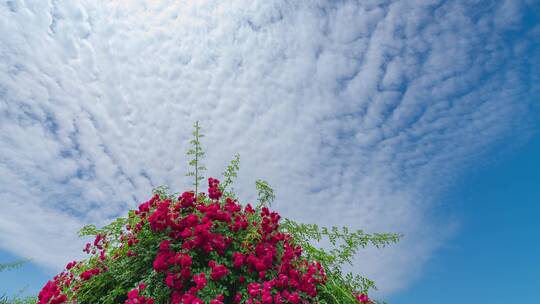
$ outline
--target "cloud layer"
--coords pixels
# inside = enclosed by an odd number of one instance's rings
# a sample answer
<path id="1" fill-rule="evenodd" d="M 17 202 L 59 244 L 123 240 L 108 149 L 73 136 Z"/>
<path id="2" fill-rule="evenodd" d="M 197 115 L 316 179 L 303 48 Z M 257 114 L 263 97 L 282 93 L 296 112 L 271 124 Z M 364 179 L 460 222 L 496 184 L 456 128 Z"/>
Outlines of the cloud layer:
<path id="1" fill-rule="evenodd" d="M 254 199 L 254 179 L 267 179 L 279 195 L 275 207 L 288 217 L 327 225 L 344 224 L 370 231 L 397 231 L 407 236 L 397 247 L 382 251 L 368 250 L 360 256 L 354 269 L 375 278 L 385 294 L 407 286 L 418 275 L 423 264 L 451 232 L 455 222 L 440 213 L 435 199 L 464 167 L 476 162 L 510 134 L 530 132 L 530 116 L 527 112 L 538 95 L 538 48 L 533 39 L 540 36 L 540 27 L 525 25 L 528 1 L 383 1 L 146 1 L 8 1 L 0 4 L 0 205 L 0 248 L 32 259 L 56 271 L 75 256 L 81 256 L 76 230 L 85 223 L 104 223 L 149 197 L 151 188 L 165 184 L 178 191 L 188 188 L 185 152 L 193 121 L 200 120 L 204 128 L 208 173 L 217 177 L 236 152 L 241 154 L 241 170 L 236 188 L 241 198 Z"/>

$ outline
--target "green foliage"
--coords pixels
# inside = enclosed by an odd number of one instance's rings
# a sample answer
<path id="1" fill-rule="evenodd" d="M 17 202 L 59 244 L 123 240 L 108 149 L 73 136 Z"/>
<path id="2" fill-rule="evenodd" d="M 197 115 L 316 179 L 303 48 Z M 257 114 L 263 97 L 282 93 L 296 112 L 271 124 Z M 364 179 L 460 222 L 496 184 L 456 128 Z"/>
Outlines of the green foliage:
<path id="1" fill-rule="evenodd" d="M 240 155 L 236 153 L 235 157 L 227 167 L 225 172 L 223 172 L 224 179 L 220 186 L 221 191 L 226 191 L 228 187 L 229 186 L 233 183 L 237 176 L 237 172 L 239 171 Z M 234 195 L 234 189 L 230 189 L 228 193 L 230 196 Z M 227 196 L 227 192 L 225 195 Z"/>
<path id="2" fill-rule="evenodd" d="M 178 196 L 178 193 L 172 193 L 172 195 L 169 191 L 169 187 L 167 186 L 162 186 L 164 185 L 160 186 L 159 186 L 153 189 L 152 192 L 154 195 L 158 195 L 161 199 L 173 199 L 173 198 Z"/>
<path id="3" fill-rule="evenodd" d="M 92 224 L 83 226 L 78 233 L 80 237 L 89 236 L 94 236 L 98 234 L 119 235 L 122 233 L 124 227 L 127 222 L 127 218 L 120 217 L 115 220 L 109 224 L 103 227 L 98 229 L 96 226 Z"/>
<path id="4" fill-rule="evenodd" d="M 146 233 L 137 246 L 140 258 L 136 259 L 111 259 L 107 261 L 108 271 L 101 274 L 90 279 L 89 284 L 82 285 L 77 294 L 78 303 L 101 303 L 105 304 L 124 303 L 127 297 L 127 293 L 136 286 L 134 283 L 145 281 L 157 283 L 155 285 L 149 284 L 149 288 L 158 290 L 161 289 L 165 290 L 164 285 L 160 280 L 152 280 L 157 275 L 151 266 L 158 247 L 161 240 L 151 233 Z M 108 255 L 113 256 L 116 254 L 125 254 L 126 250 L 119 247 L 111 247 L 108 252 Z M 80 272 L 94 267 L 98 261 L 92 258 L 87 262 L 89 266 L 81 269 Z"/>
<path id="5" fill-rule="evenodd" d="M 201 133 L 201 128 L 198 121 L 193 125 L 194 131 L 192 132 L 193 138 L 190 142 L 192 148 L 187 151 L 187 155 L 193 158 L 189 162 L 189 166 L 193 167 L 193 171 L 188 172 L 185 176 L 190 176 L 194 177 L 194 181 L 193 185 L 195 188 L 195 193 L 197 197 L 200 181 L 205 178 L 201 175 L 202 171 L 206 170 L 206 166 L 202 165 L 201 161 L 205 154 L 201 146 L 200 139 L 205 136 Z"/>
<path id="6" fill-rule="evenodd" d="M 271 203 L 274 201 L 275 197 L 273 189 L 272 189 L 266 181 L 260 179 L 256 181 L 256 188 L 259 202 L 258 207 L 271 206 Z"/>
<path id="7" fill-rule="evenodd" d="M 25 297 L 20 294 L 25 290 L 21 290 L 18 295 L 11 297 L 11 298 L 6 295 L 0 295 L 0 304 L 34 304 L 38 301 L 35 297 L 27 296 Z M 20 260 L 22 261 L 18 261 L 7 263 L 0 263 L 0 272 L 5 271 L 13 270 L 21 267 L 28 261 L 24 260 Z"/>
<path id="8" fill-rule="evenodd" d="M 37 299 L 34 297 L 29 296 L 25 297 L 16 296 L 11 298 L 5 295 L 1 295 L 3 296 L 0 296 L 0 304 L 33 304 L 37 303 Z"/>
<path id="9" fill-rule="evenodd" d="M 343 266 L 346 264 L 352 265 L 352 259 L 360 248 L 364 248 L 369 245 L 379 248 L 398 242 L 402 236 L 398 234 L 384 233 L 367 234 L 360 230 L 352 232 L 346 227 L 339 228 L 335 226 L 330 229 L 313 224 L 308 224 L 298 223 L 288 219 L 284 219 L 282 226 L 284 230 L 292 235 L 295 240 L 304 250 L 306 256 L 311 260 L 315 260 L 320 262 L 326 270 L 328 277 L 328 282 L 321 292 L 326 295 L 326 299 L 324 303 L 358 303 L 358 301 L 352 297 L 352 292 L 355 291 L 367 294 L 371 289 L 376 289 L 375 283 L 367 278 L 349 273 L 343 274 Z M 315 246 L 314 243 L 324 241 L 328 241 L 332 247 L 329 251 Z"/>
<path id="10" fill-rule="evenodd" d="M 18 261 L 7 263 L 0 263 L 0 272 L 19 268 L 24 264 L 27 262 L 23 260 L 22 261 Z"/>

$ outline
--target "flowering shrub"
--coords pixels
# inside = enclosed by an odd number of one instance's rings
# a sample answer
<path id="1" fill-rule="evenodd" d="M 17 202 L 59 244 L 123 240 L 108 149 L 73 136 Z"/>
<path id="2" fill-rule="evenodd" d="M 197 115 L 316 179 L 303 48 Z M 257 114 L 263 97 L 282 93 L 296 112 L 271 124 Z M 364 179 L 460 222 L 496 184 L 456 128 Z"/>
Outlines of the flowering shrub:
<path id="1" fill-rule="evenodd" d="M 197 161 L 191 163 L 195 170 L 195 191 L 188 191 L 178 195 L 171 195 L 162 187 L 155 190 L 151 198 L 129 213 L 128 218 L 121 218 L 100 229 L 90 225 L 83 228 L 79 234 L 95 236 L 94 241 L 86 244 L 84 251 L 91 256 L 86 260 L 69 262 L 65 270 L 47 283 L 38 296 L 39 303 L 144 303 L 223 304 L 340 303 L 370 303 L 367 293 L 374 286 L 373 282 L 359 276 L 343 275 L 340 266 L 349 261 L 358 248 L 371 244 L 381 246 L 397 241 L 398 236 L 393 234 L 366 235 L 361 231 L 351 233 L 346 229 L 320 229 L 314 225 L 299 224 L 282 218 L 278 213 L 268 208 L 274 197 L 273 192 L 266 182 L 258 181 L 259 202 L 256 206 L 240 204 L 228 188 L 238 169 L 238 156 L 224 174 L 224 182 L 209 177 L 207 193 L 198 193 L 200 177 L 202 150 L 198 147 L 200 135 L 196 124 L 193 154 Z M 313 242 L 327 236 L 335 248 L 329 251 L 314 247 Z"/>

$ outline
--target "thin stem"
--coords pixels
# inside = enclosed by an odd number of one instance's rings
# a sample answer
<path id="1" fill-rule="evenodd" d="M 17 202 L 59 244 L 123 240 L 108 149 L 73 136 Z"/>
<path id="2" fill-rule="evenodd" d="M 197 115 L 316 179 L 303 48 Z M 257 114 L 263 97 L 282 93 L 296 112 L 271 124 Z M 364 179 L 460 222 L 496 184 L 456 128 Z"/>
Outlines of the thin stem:
<path id="1" fill-rule="evenodd" d="M 196 127 L 196 135 L 195 160 L 195 199 L 197 199 L 198 193 L 198 180 L 199 182 L 198 175 L 198 160 L 199 148 L 199 144 L 198 127 L 199 129 L 198 120 L 195 125 Z"/>

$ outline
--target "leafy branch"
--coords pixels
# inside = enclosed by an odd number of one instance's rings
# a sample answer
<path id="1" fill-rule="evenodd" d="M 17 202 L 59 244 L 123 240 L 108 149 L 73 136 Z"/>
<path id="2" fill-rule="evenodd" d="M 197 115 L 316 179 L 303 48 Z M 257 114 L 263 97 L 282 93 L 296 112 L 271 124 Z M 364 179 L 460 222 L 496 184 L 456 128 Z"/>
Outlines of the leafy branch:
<path id="1" fill-rule="evenodd" d="M 200 140 L 204 136 L 201 132 L 201 128 L 197 120 L 193 126 L 194 130 L 192 134 L 194 138 L 190 142 L 192 148 L 187 151 L 187 155 L 193 157 L 189 162 L 189 166 L 193 166 L 193 171 L 188 172 L 185 176 L 193 176 L 194 178 L 195 195 L 197 198 L 199 185 L 200 181 L 205 178 L 199 174 L 207 168 L 200 163 L 205 154 L 202 148 Z"/>
<path id="2" fill-rule="evenodd" d="M 399 241 L 402 235 L 389 233 L 382 233 L 368 234 L 360 230 L 352 232 L 346 227 L 339 228 L 335 226 L 329 229 L 325 227 L 319 227 L 315 224 L 307 224 L 299 223 L 285 218 L 281 226 L 286 231 L 292 235 L 296 243 L 304 249 L 304 253 L 310 259 L 318 261 L 321 263 L 327 272 L 329 280 L 322 292 L 328 295 L 330 303 L 342 303 L 332 300 L 334 294 L 341 294 L 346 298 L 350 298 L 351 292 L 355 291 L 359 291 L 367 293 L 369 289 L 376 289 L 374 282 L 359 275 L 354 275 L 350 272 L 343 275 L 342 269 L 343 265 L 347 264 L 352 265 L 352 259 L 360 248 L 364 248 L 370 245 L 380 248 Z M 313 241 L 319 242 L 326 238 L 334 248 L 327 250 L 314 246 Z M 357 303 L 352 297 L 351 303 Z"/>
<path id="3" fill-rule="evenodd" d="M 226 168 L 225 172 L 223 172 L 224 179 L 220 186 L 221 191 L 225 191 L 226 190 L 228 186 L 232 185 L 237 176 L 237 173 L 240 168 L 239 167 L 240 159 L 240 155 L 236 153 L 235 157 Z M 231 188 L 231 192 L 233 192 L 232 190 Z"/>
<path id="4" fill-rule="evenodd" d="M 273 190 L 266 181 L 262 180 L 258 179 L 260 180 L 257 180 L 255 184 L 256 184 L 257 193 L 259 202 L 258 207 L 267 206 L 267 207 L 272 205 L 270 204 L 274 201 L 275 197 Z"/>
<path id="5" fill-rule="evenodd" d="M 127 223 L 128 219 L 123 217 L 120 217 L 115 220 L 109 224 L 101 228 L 97 228 L 96 226 L 92 224 L 83 226 L 78 233 L 79 237 L 90 236 L 94 236 L 99 234 L 110 235 L 120 235 L 122 232 L 124 227 Z"/>
<path id="6" fill-rule="evenodd" d="M 24 264 L 27 262 L 24 260 L 20 260 L 22 261 L 18 261 L 6 263 L 0 263 L 0 272 L 8 270 L 10 270 L 19 268 Z"/>

